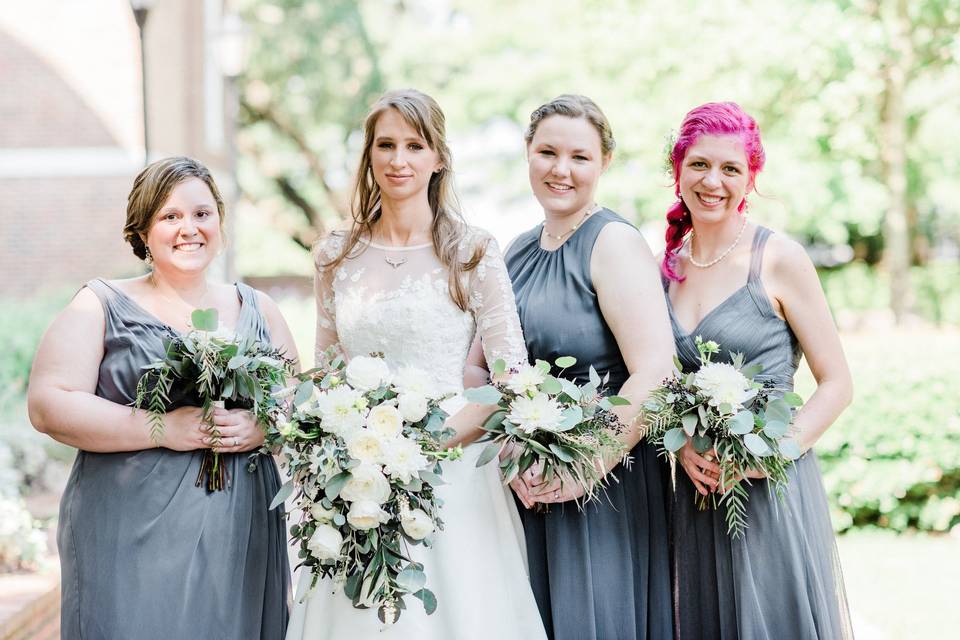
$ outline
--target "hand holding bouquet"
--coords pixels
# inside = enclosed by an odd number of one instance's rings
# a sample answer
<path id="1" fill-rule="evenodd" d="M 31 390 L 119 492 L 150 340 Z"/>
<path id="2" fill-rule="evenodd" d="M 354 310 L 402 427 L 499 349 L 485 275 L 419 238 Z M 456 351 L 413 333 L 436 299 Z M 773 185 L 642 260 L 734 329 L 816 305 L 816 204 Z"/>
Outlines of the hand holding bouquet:
<path id="1" fill-rule="evenodd" d="M 218 330 L 218 311 L 212 308 L 193 312 L 191 318 L 194 329 L 186 334 L 173 336 L 165 342 L 165 357 L 144 367 L 145 372 L 138 382 L 134 408 L 147 408 L 151 438 L 158 447 L 164 435 L 164 416 L 168 408 L 170 393 L 176 383 L 184 392 L 196 397 L 202 408 L 203 421 L 209 426 L 214 448 L 206 451 L 196 481 L 196 486 L 206 485 L 208 491 L 224 490 L 229 481 L 216 448 L 220 435 L 213 421 L 213 409 L 228 402 L 235 408 L 250 409 L 261 425 L 270 424 L 281 411 L 272 394 L 274 390 L 285 385 L 287 377 L 293 373 L 292 362 L 271 345 L 238 337 Z"/>
<path id="2" fill-rule="evenodd" d="M 753 378 L 762 368 L 758 366 L 744 368 L 743 354 L 732 354 L 732 363 L 711 362 L 712 355 L 719 352 L 720 346 L 714 341 L 705 342 L 697 335 L 696 342 L 701 362 L 698 370 L 683 375 L 680 363 L 676 361 L 678 373 L 653 391 L 643 407 L 643 415 L 648 425 L 647 438 L 657 445 L 662 455 L 674 454 L 691 438 L 694 449 L 702 455 L 711 452 L 720 468 L 719 495 L 697 496 L 699 508 L 725 506 L 728 534 L 735 538 L 742 536 L 747 524 L 747 503 L 749 495 L 742 482 L 750 483 L 746 475 L 752 469 L 768 478 L 770 488 L 781 497 L 786 484 L 789 465 L 800 456 L 799 446 L 792 440 L 785 437 L 794 418 L 790 407 L 799 407 L 803 402 L 796 393 L 787 392 L 776 398 L 781 390 L 755 382 Z"/>
<path id="3" fill-rule="evenodd" d="M 503 359 L 494 363 L 493 374 L 504 379 L 491 385 L 467 390 L 463 394 L 467 400 L 483 404 L 497 404 L 499 408 L 483 425 L 486 434 L 481 440 L 489 443 L 476 461 L 477 467 L 486 464 L 503 452 L 507 452 L 500 464 L 505 485 L 536 464 L 541 465 L 543 480 L 548 483 L 557 478 L 562 482 L 573 482 L 584 490 L 584 502 L 594 499 L 606 483 L 605 462 L 611 460 L 627 460 L 628 452 L 618 437 L 623 431 L 623 426 L 610 410 L 613 406 L 630 404 L 627 400 L 618 396 L 604 397 L 600 394 L 603 381 L 591 366 L 589 382 L 580 386 L 559 376 L 577 361 L 572 356 L 557 358 L 555 364 L 561 369 L 557 377 L 550 375 L 550 364 L 541 360 L 508 373 Z"/>
<path id="4" fill-rule="evenodd" d="M 268 433 L 265 447 L 278 449 L 293 480 L 285 484 L 272 503 L 272 509 L 296 491 L 295 502 L 301 512 L 300 521 L 289 530 L 299 549 L 300 565 L 312 571 L 314 587 L 321 577 L 331 577 L 356 607 L 377 607 L 380 620 L 388 625 L 396 621 L 405 607 L 404 596 L 409 594 L 421 600 L 427 615 L 436 611 L 437 599 L 427 587 L 423 566 L 410 559 L 409 545 L 431 545 L 434 534 L 443 527 L 433 487 L 442 483 L 441 460 L 459 458 L 460 448 L 448 450 L 441 445 L 451 435 L 443 428 L 447 415 L 438 405 L 439 397 L 425 373 L 408 367 L 392 375 L 383 358 L 358 356 L 346 364 L 337 357 L 329 366 L 304 374 L 294 393 L 294 408 L 291 419 L 278 422 Z"/>

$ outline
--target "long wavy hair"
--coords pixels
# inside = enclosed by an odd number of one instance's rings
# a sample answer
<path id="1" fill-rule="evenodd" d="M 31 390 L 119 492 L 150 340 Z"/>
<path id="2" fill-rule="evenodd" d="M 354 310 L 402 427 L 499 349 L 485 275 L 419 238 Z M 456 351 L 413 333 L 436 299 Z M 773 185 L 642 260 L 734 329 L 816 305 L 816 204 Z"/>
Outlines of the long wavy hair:
<path id="1" fill-rule="evenodd" d="M 667 210 L 666 217 L 668 225 L 665 235 L 666 245 L 661 270 L 666 277 L 675 281 L 683 281 L 684 277 L 675 272 L 677 254 L 692 226 L 692 221 L 689 209 L 681 197 L 679 180 L 684 158 L 688 150 L 704 135 L 732 135 L 739 136 L 743 144 L 748 165 L 749 184 L 753 184 L 756 176 L 763 168 L 765 161 L 765 153 L 762 145 L 759 128 L 755 120 L 737 104 L 732 102 L 702 104 L 689 112 L 684 117 L 678 136 L 669 153 L 677 201 Z M 738 211 L 742 213 L 746 205 L 746 197 L 738 204 Z"/>
<path id="2" fill-rule="evenodd" d="M 395 109 L 439 157 L 441 168 L 431 176 L 428 187 L 428 200 L 432 215 L 431 234 L 435 255 L 449 271 L 448 286 L 451 299 L 462 310 L 468 310 L 468 295 L 464 286 L 463 275 L 476 268 L 485 253 L 487 241 L 479 242 L 465 262 L 461 260 L 460 244 L 469 230 L 462 215 L 453 185 L 452 158 L 445 136 L 445 117 L 437 102 L 432 97 L 413 89 L 388 91 L 375 102 L 364 122 L 364 143 L 355 183 L 351 205 L 352 222 L 341 251 L 329 262 L 317 264 L 331 272 L 352 254 L 362 238 L 372 238 L 373 225 L 381 218 L 381 189 L 373 175 L 371 156 L 376 124 L 381 115 L 389 109 Z"/>

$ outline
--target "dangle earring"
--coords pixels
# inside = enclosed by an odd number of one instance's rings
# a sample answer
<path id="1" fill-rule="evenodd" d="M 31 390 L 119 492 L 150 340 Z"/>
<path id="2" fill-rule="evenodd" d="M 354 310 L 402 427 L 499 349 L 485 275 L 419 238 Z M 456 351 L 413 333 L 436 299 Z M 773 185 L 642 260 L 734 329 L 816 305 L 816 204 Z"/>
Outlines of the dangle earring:
<path id="1" fill-rule="evenodd" d="M 145 245 L 145 253 L 144 262 L 148 265 L 152 265 L 153 261 L 153 257 L 149 247 Z"/>

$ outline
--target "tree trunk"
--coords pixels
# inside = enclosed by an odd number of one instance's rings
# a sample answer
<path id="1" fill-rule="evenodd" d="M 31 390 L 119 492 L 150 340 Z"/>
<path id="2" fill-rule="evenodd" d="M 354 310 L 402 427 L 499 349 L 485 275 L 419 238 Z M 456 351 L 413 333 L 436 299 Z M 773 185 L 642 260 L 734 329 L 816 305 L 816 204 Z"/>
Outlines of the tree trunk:
<path id="1" fill-rule="evenodd" d="M 890 276 L 891 308 L 899 325 L 913 307 L 913 294 L 909 277 L 910 257 L 910 233 L 908 219 L 906 160 L 907 122 L 904 101 L 907 73 L 911 63 L 912 49 L 909 36 L 910 24 L 906 0 L 887 0 L 884 4 L 883 18 L 888 37 L 889 51 L 883 71 L 884 89 L 880 114 L 881 156 L 885 182 L 889 192 L 889 204 L 884 223 L 884 248 L 883 263 Z"/>

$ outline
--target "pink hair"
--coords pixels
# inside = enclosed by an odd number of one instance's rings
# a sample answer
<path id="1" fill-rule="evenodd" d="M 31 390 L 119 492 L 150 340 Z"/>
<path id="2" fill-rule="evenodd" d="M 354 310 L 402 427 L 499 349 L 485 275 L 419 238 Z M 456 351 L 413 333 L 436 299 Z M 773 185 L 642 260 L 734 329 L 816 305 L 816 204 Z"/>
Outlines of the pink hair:
<path id="1" fill-rule="evenodd" d="M 687 113 L 681 125 L 679 134 L 671 150 L 669 157 L 672 168 L 677 202 L 670 207 L 666 214 L 668 225 L 665 236 L 666 246 L 661 267 L 662 273 L 671 280 L 682 281 L 683 277 L 674 272 L 678 251 L 692 227 L 690 212 L 680 196 L 679 178 L 683 161 L 689 148 L 695 144 L 702 135 L 738 135 L 743 144 L 748 163 L 749 177 L 752 184 L 757 173 L 761 171 L 765 162 L 765 155 L 757 122 L 738 105 L 732 102 L 702 104 Z M 738 211 L 742 212 L 746 203 L 745 197 L 738 206 Z"/>

